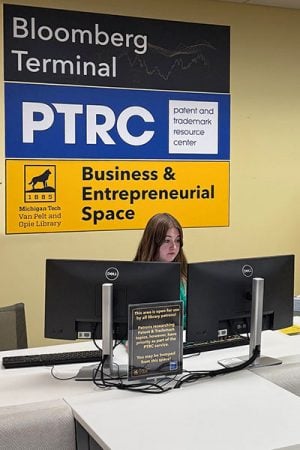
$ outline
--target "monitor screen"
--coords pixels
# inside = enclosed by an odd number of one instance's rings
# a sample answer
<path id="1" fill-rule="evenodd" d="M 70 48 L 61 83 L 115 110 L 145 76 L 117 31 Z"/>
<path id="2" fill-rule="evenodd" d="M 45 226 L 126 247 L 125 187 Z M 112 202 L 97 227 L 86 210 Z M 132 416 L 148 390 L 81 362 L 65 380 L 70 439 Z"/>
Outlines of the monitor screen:
<path id="1" fill-rule="evenodd" d="M 113 283 L 113 339 L 127 339 L 128 327 L 128 305 L 148 302 L 173 301 L 179 299 L 180 287 L 180 263 L 117 261 L 53 259 L 52 259 L 47 259 L 46 264 L 45 312 L 45 337 L 50 338 L 73 340 L 79 338 L 102 338 L 102 283 Z"/>
<path id="2" fill-rule="evenodd" d="M 188 265 L 187 308 L 187 325 L 186 340 L 190 342 L 204 342 L 210 340 L 215 340 L 237 334 L 248 333 L 250 329 L 250 323 L 252 292 L 252 279 L 257 276 L 264 279 L 263 321 L 262 330 L 285 328 L 293 323 L 294 271 L 294 255 L 288 255 L 279 256 L 273 256 L 220 261 L 192 263 Z"/>

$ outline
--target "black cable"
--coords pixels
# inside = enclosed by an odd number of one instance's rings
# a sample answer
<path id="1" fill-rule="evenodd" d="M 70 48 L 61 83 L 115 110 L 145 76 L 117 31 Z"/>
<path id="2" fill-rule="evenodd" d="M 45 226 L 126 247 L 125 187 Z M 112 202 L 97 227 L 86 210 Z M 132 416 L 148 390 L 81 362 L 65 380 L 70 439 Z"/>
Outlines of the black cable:
<path id="1" fill-rule="evenodd" d="M 102 352 L 102 348 L 97 344 L 99 343 L 97 343 L 95 338 L 93 338 L 93 342 L 95 346 L 99 351 L 101 354 Z"/>
<path id="2" fill-rule="evenodd" d="M 133 392 L 150 393 L 161 393 L 166 392 L 174 388 L 180 388 L 185 383 L 191 383 L 205 377 L 213 377 L 222 374 L 232 373 L 243 369 L 249 366 L 259 356 L 260 350 L 259 346 L 256 346 L 251 357 L 247 360 L 235 366 L 213 370 L 199 371 L 190 371 L 185 375 L 176 381 L 175 377 L 171 380 L 167 377 L 161 378 L 159 382 L 155 383 L 151 382 L 135 383 L 128 384 L 124 383 L 121 377 L 113 377 L 110 375 L 104 373 L 104 367 L 107 356 L 102 359 L 94 373 L 93 381 L 96 386 L 104 388 L 113 387 L 122 390 L 128 390 Z M 172 380 L 177 382 L 174 387 L 166 387 L 160 385 L 163 383 L 167 386 Z M 100 384 L 97 380 L 97 376 L 100 371 Z"/>
<path id="3" fill-rule="evenodd" d="M 181 378 L 176 384 L 174 388 L 180 388 L 183 383 L 189 383 L 205 377 L 213 377 L 221 374 L 225 374 L 230 373 L 241 370 L 251 365 L 254 360 L 260 355 L 260 350 L 259 346 L 256 346 L 251 357 L 247 360 L 235 366 L 231 367 L 213 370 L 205 371 L 193 372 L 186 376 Z"/>
<path id="4" fill-rule="evenodd" d="M 181 376 L 181 378 L 177 380 L 178 375 L 171 377 L 167 377 L 160 378 L 158 382 L 155 383 L 150 381 L 142 382 L 133 382 L 129 384 L 123 382 L 126 381 L 119 376 L 113 376 L 104 371 L 106 361 L 108 357 L 107 355 L 100 359 L 99 363 L 93 374 L 93 383 L 100 388 L 111 388 L 113 387 L 122 390 L 126 390 L 134 392 L 147 393 L 153 393 L 158 394 L 166 392 L 170 390 L 180 388 L 183 384 L 195 382 L 202 378 L 209 377 L 213 377 L 222 374 L 232 373 L 243 369 L 249 366 L 259 356 L 260 352 L 259 346 L 256 346 L 251 357 L 247 360 L 235 366 L 213 370 L 197 371 L 190 371 L 184 370 L 185 375 Z M 51 375 L 58 380 L 69 380 L 75 378 L 76 376 L 61 378 L 57 377 L 54 373 L 54 365 L 51 369 Z M 103 350 L 94 341 L 96 347 L 101 351 Z M 175 382 L 175 386 L 165 387 L 169 385 L 169 384 Z M 98 374 L 100 374 L 100 381 L 98 381 Z M 113 363 L 118 367 L 118 364 Z"/>
<path id="5" fill-rule="evenodd" d="M 250 359 L 238 365 L 231 367 L 214 370 L 202 371 L 183 371 L 188 373 L 176 381 L 176 376 L 172 378 L 166 377 L 160 378 L 157 383 L 151 382 L 142 382 L 126 384 L 120 376 L 113 376 L 105 372 L 104 370 L 108 355 L 101 356 L 98 366 L 93 372 L 93 383 L 100 388 L 111 388 L 113 387 L 122 390 L 128 390 L 133 392 L 150 393 L 163 393 L 175 388 L 180 388 L 185 383 L 190 383 L 205 377 L 213 377 L 222 374 L 230 373 L 241 370 L 251 364 L 259 355 L 260 351 L 258 346 L 256 346 Z M 92 334 L 92 339 L 96 348 L 99 350 L 99 357 L 102 351 L 102 350 L 98 345 L 95 338 L 97 325 L 96 324 Z M 172 382 L 176 382 L 174 387 L 164 387 Z M 122 341 L 115 341 L 114 350 Z M 52 376 L 59 379 L 54 373 L 54 366 L 51 371 Z M 98 374 L 100 374 L 100 381 L 98 381 Z M 71 379 L 75 377 L 65 378 L 66 380 Z M 115 362 L 114 364 L 119 367 Z"/>
<path id="6" fill-rule="evenodd" d="M 172 389 L 172 387 L 167 387 L 161 386 L 162 382 L 165 386 L 173 381 L 166 377 L 161 379 L 158 383 L 154 383 L 150 381 L 126 384 L 121 377 L 114 377 L 104 372 L 105 363 L 107 359 L 107 355 L 106 354 L 99 364 L 94 372 L 93 377 L 93 382 L 97 387 L 104 388 L 109 388 L 113 387 L 122 390 L 127 390 L 135 392 L 148 393 L 162 393 Z M 100 379 L 98 382 L 98 373 L 100 375 Z"/>

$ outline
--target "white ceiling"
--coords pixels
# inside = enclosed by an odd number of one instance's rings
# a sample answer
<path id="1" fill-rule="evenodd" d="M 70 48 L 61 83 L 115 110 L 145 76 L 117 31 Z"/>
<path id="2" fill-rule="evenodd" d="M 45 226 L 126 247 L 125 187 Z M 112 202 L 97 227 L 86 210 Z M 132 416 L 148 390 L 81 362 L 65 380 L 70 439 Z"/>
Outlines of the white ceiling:
<path id="1" fill-rule="evenodd" d="M 224 1 L 237 3 L 255 5 L 261 5 L 268 6 L 285 8 L 300 9 L 300 0 L 221 0 L 219 1 Z"/>

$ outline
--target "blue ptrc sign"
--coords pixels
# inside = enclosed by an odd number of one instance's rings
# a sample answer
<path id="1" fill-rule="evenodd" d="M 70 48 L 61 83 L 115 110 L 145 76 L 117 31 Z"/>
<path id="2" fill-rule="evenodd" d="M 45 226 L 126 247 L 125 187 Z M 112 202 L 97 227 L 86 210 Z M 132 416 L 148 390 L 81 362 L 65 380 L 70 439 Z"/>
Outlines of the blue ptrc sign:
<path id="1" fill-rule="evenodd" d="M 57 86 L 9 83 L 5 84 L 6 158 L 35 159 L 113 159 L 161 160 L 165 159 L 180 160 L 229 160 L 230 95 L 226 94 L 213 94 L 108 88 Z"/>

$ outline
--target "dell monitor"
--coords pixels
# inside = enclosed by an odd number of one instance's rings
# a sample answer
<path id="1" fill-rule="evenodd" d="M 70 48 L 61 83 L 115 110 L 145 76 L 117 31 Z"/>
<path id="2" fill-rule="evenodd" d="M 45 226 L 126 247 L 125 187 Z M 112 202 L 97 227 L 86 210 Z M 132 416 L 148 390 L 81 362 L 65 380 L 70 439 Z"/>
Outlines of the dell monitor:
<path id="1" fill-rule="evenodd" d="M 45 337 L 67 340 L 74 340 L 80 338 L 89 338 L 102 339 L 102 285 L 108 283 L 113 284 L 113 308 L 112 327 L 113 339 L 118 340 L 127 339 L 128 329 L 128 304 L 134 304 L 175 300 L 179 299 L 180 285 L 180 263 L 150 262 L 116 261 L 88 260 L 48 259 L 46 265 L 45 312 Z"/>
<path id="2" fill-rule="evenodd" d="M 228 336 L 250 332 L 252 299 L 252 285 L 253 279 L 262 278 L 264 281 L 262 330 L 274 330 L 290 326 L 293 321 L 294 273 L 294 255 L 273 256 L 217 261 L 192 263 L 188 265 L 187 310 L 187 323 L 186 340 L 190 342 L 204 342 L 210 340 L 224 339 Z"/>

